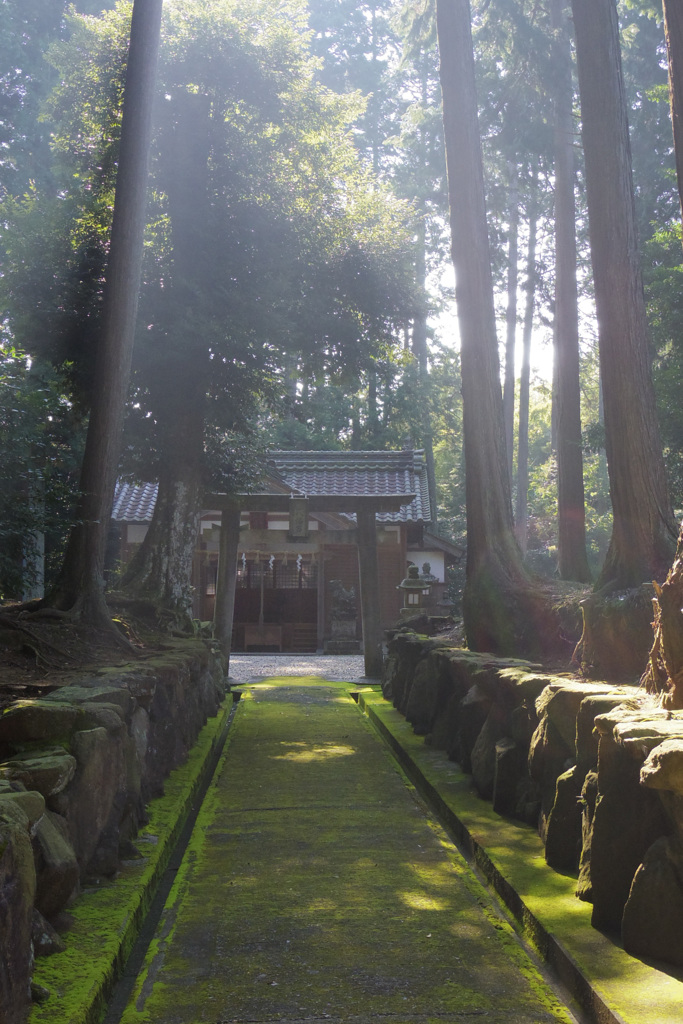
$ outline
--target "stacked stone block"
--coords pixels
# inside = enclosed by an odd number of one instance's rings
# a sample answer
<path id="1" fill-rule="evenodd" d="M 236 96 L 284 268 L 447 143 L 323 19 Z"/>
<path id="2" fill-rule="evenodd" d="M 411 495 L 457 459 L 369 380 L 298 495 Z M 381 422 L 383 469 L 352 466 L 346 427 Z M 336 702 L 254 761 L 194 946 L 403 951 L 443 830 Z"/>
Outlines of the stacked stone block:
<path id="1" fill-rule="evenodd" d="M 3 927 L 0 933 L 0 1019 L 7 1024 L 22 1024 L 30 1004 L 33 956 L 47 955 L 64 947 L 55 927 L 82 885 L 117 875 L 121 861 L 132 854 L 137 828 L 144 822 L 146 801 L 163 792 L 163 782 L 171 770 L 184 760 L 207 718 L 216 714 L 225 690 L 222 667 L 209 650 L 194 644 L 192 654 L 183 646 L 145 666 L 109 671 L 78 679 L 77 684 L 61 686 L 42 699 L 17 701 L 0 716 L 0 905 L 3 909 Z"/>
<path id="2" fill-rule="evenodd" d="M 442 750 L 472 777 L 473 786 L 498 812 L 536 827 L 544 842 L 547 863 L 556 870 L 577 875 L 577 898 L 591 902 L 593 925 L 621 937 L 627 950 L 635 955 L 683 967 L 683 712 L 668 711 L 637 687 L 586 681 L 568 673 L 554 675 L 531 663 L 501 659 L 448 646 L 445 642 L 403 631 L 391 639 L 382 690 L 426 742 Z"/>

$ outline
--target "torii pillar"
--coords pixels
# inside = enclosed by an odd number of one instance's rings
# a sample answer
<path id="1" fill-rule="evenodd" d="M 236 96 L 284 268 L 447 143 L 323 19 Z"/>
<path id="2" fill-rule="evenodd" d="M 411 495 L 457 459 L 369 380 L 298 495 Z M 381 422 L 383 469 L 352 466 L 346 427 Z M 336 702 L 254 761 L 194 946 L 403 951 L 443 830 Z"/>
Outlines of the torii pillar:
<path id="1" fill-rule="evenodd" d="M 380 595 L 377 548 L 376 515 L 372 508 L 357 509 L 357 536 L 364 657 L 364 669 L 366 677 L 379 679 L 382 674 L 383 661 L 382 642 L 382 633 L 380 617 Z"/>
<path id="2" fill-rule="evenodd" d="M 215 607 L 214 608 L 214 634 L 219 643 L 220 649 L 226 660 L 226 670 L 229 674 L 229 662 L 231 650 L 237 568 L 237 559 L 240 525 L 240 510 L 239 503 L 227 503 L 221 512 L 221 519 Z"/>

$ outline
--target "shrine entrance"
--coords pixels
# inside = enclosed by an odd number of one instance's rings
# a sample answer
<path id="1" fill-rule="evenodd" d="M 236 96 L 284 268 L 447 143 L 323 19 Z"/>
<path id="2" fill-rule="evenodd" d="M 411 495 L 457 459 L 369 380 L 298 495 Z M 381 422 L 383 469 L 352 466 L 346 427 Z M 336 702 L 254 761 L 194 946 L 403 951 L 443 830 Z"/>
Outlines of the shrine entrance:
<path id="1" fill-rule="evenodd" d="M 271 555 L 260 558 L 238 558 L 235 585 L 235 601 L 231 650 L 236 651 L 269 651 L 314 653 L 318 647 L 318 562 L 312 557 L 278 557 Z"/>
<path id="2" fill-rule="evenodd" d="M 240 637 L 235 629 L 238 594 L 240 523 L 242 511 L 288 514 L 290 542 L 299 549 L 310 543 L 308 528 L 310 513 L 343 513 L 355 515 L 355 527 L 342 531 L 330 531 L 326 534 L 328 541 L 354 545 L 357 550 L 360 581 L 360 607 L 366 676 L 380 678 L 383 663 L 376 519 L 377 513 L 397 511 L 415 499 L 415 492 L 394 493 L 369 496 L 365 494 L 318 494 L 313 496 L 295 495 L 291 493 L 266 493 L 231 496 L 216 493 L 206 496 L 207 507 L 221 510 L 220 543 L 214 616 L 215 634 L 227 659 Z M 257 640 L 259 649 L 281 649 L 284 638 L 282 620 L 268 622 L 266 615 L 267 571 L 258 570 L 258 586 L 244 586 L 249 595 L 243 599 L 252 617 L 258 600 L 258 621 L 243 623 L 242 649 L 255 649 Z M 277 575 L 275 552 L 270 557 L 265 550 L 258 560 Z M 290 595 L 284 593 L 284 611 L 287 616 L 295 605 Z M 271 587 L 270 601 L 279 600 L 277 587 Z M 316 618 L 320 626 L 321 602 L 316 599 Z M 248 560 L 241 561 L 242 571 L 249 576 Z M 315 590 L 319 598 L 324 591 L 316 584 Z M 290 588 L 300 593 L 307 587 Z M 318 550 L 318 544 L 311 544 L 311 548 Z"/>

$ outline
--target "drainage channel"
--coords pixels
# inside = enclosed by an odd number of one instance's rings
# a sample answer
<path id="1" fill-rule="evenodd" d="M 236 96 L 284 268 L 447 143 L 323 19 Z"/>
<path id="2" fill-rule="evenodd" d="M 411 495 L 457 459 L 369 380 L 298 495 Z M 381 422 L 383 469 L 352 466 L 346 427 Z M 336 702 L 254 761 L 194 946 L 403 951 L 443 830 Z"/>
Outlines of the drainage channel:
<path id="1" fill-rule="evenodd" d="M 200 810 L 221 758 L 242 692 L 236 689 L 231 691 L 233 703 L 220 739 L 208 760 L 203 780 L 197 791 L 184 825 L 169 859 L 168 865 L 160 881 L 144 922 L 120 976 L 114 986 L 101 1024 L 118 1024 L 131 995 L 137 977 L 157 928 L 166 903 L 187 848 Z"/>

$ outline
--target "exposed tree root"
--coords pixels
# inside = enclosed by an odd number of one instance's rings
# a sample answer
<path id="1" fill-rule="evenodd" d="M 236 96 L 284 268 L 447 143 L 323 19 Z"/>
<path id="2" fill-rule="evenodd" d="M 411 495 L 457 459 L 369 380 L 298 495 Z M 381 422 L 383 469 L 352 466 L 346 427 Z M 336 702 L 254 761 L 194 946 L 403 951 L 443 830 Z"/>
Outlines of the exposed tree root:
<path id="1" fill-rule="evenodd" d="M 648 693 L 663 694 L 663 702 L 667 707 L 679 709 L 683 707 L 683 532 L 682 528 L 674 562 L 662 586 L 654 584 L 654 637 L 646 669 L 641 678 L 641 683 Z"/>
<path id="2" fill-rule="evenodd" d="M 55 673 L 74 671 L 103 663 L 110 663 L 122 658 L 129 660 L 140 657 L 145 649 L 144 643 L 133 626 L 125 620 L 114 620 L 108 615 L 105 627 L 84 620 L 77 609 L 66 611 L 58 609 L 37 607 L 35 602 L 27 605 L 16 605 L 3 608 L 0 612 L 0 659 L 2 663 L 2 682 L 11 686 L 24 682 L 33 674 L 42 679 Z"/>
<path id="3" fill-rule="evenodd" d="M 40 607 L 32 608 L 28 605 L 23 607 L 24 614 L 29 615 L 32 619 L 37 620 L 66 621 L 71 621 L 73 617 L 70 612 L 55 608 L 49 607 Z"/>
<path id="4" fill-rule="evenodd" d="M 583 629 L 572 660 L 577 670 L 587 677 L 617 682 L 634 682 L 639 679 L 646 661 L 652 638 L 652 585 L 648 583 L 628 590 L 592 593 L 581 602 Z"/>
<path id="5" fill-rule="evenodd" d="M 117 591 L 109 595 L 109 602 L 112 608 L 126 610 L 135 620 L 145 624 L 154 629 L 173 635 L 187 636 L 193 634 L 192 621 L 185 612 L 169 607 L 162 602 L 150 596 L 130 594 Z"/>
<path id="6" fill-rule="evenodd" d="M 504 656 L 525 658 L 557 664 L 568 665 L 580 631 L 579 601 L 586 595 L 586 588 L 580 585 L 531 577 L 511 581 L 495 569 L 481 567 L 476 579 L 468 581 L 463 600 L 463 615 L 468 646 L 473 650 L 486 651 Z"/>
<path id="7" fill-rule="evenodd" d="M 45 669 L 58 669 L 64 667 L 64 663 L 75 664 L 76 659 L 62 647 L 33 630 L 18 618 L 4 614 L 0 614 L 0 625 L 5 629 L 14 630 L 22 636 L 24 646 L 33 652 L 38 666 Z M 60 660 L 55 660 L 55 654 Z"/>

